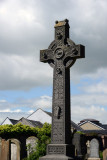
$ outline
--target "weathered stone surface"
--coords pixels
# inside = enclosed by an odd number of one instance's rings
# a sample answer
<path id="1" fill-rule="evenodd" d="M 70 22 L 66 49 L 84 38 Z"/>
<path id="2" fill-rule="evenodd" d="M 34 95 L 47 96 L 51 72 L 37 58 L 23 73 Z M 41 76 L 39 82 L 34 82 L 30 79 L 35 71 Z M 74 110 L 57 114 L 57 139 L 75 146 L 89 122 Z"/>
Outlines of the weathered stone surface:
<path id="1" fill-rule="evenodd" d="M 88 160 L 100 160 L 100 158 L 88 158 Z"/>
<path id="2" fill-rule="evenodd" d="M 17 160 L 17 148 L 16 144 L 12 143 L 11 144 L 11 160 Z"/>
<path id="3" fill-rule="evenodd" d="M 90 152 L 88 160 L 100 160 L 99 155 L 99 144 L 98 140 L 94 138 L 94 139 L 91 140 L 90 145 Z"/>
<path id="4" fill-rule="evenodd" d="M 10 153 L 11 156 L 11 160 L 21 160 L 20 155 L 20 149 L 21 151 L 20 146 L 20 141 L 16 139 L 9 139 L 10 146 L 11 146 L 9 155 Z"/>
<path id="5" fill-rule="evenodd" d="M 107 147 L 103 152 L 103 160 L 107 160 Z"/>
<path id="6" fill-rule="evenodd" d="M 47 155 L 39 159 L 40 160 L 73 160 L 73 158 L 63 155 L 57 155 L 59 154 L 55 155 Z"/>
<path id="7" fill-rule="evenodd" d="M 0 140 L 1 147 L 0 148 L 1 148 L 0 153 L 0 160 L 9 160 L 10 156 L 9 155 L 9 140 L 7 141 L 3 139 Z"/>
<path id="8" fill-rule="evenodd" d="M 48 145 L 47 146 L 47 151 L 48 155 L 61 155 L 70 156 L 68 157 L 73 156 L 74 156 L 74 146 L 69 144 L 50 144 Z"/>
<path id="9" fill-rule="evenodd" d="M 33 152 L 35 150 L 36 150 L 35 146 L 36 148 L 36 144 L 38 139 L 36 137 L 32 136 L 30 138 L 29 136 L 26 140 L 27 150 L 27 156 L 29 156 L 29 154 Z"/>
<path id="10" fill-rule="evenodd" d="M 99 144 L 98 140 L 94 138 L 94 139 L 91 140 L 90 145 L 90 153 L 89 158 L 99 158 Z"/>
<path id="11" fill-rule="evenodd" d="M 81 135 L 77 133 L 75 133 L 73 137 L 73 138 L 72 142 L 75 147 L 75 156 L 80 157 L 82 158 L 81 147 Z"/>
<path id="12" fill-rule="evenodd" d="M 17 158 L 17 160 L 21 160 L 26 157 L 27 157 L 26 144 L 26 137 L 20 137 L 20 140 L 12 138 L 13 139 L 4 140 L 6 139 L 0 139 L 0 160 L 16 160 L 16 156 Z M 20 142 L 21 140 L 21 144 Z"/>
<path id="13" fill-rule="evenodd" d="M 40 52 L 40 61 L 45 63 L 49 63 L 51 67 L 52 67 L 54 71 L 53 84 L 53 90 L 52 111 L 52 129 L 51 140 L 51 144 L 47 150 L 47 155 L 44 159 L 62 159 L 58 157 L 66 157 L 67 160 L 67 156 L 71 155 L 72 150 L 71 143 L 71 119 L 70 114 L 71 116 L 70 109 L 70 67 L 75 63 L 76 59 L 80 58 L 84 58 L 85 54 L 85 47 L 81 45 L 76 45 L 73 41 L 69 39 L 69 24 L 67 19 L 63 21 L 56 21 L 55 28 L 55 40 L 49 45 L 48 49 L 42 50 Z M 56 144 L 60 146 L 58 148 L 54 145 Z M 50 155 L 49 156 L 50 152 L 55 152 Z M 65 153 L 64 151 L 64 147 L 66 151 Z M 60 155 L 60 152 L 62 152 L 62 155 Z M 51 157 L 52 158 L 47 158 L 47 157 Z"/>

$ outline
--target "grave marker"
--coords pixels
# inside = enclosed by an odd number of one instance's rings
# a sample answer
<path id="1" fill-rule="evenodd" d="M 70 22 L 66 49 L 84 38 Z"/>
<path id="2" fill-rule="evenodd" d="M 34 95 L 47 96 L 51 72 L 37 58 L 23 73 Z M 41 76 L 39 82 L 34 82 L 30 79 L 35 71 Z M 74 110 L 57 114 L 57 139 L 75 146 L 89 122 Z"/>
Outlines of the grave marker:
<path id="1" fill-rule="evenodd" d="M 69 23 L 67 19 L 63 21 L 56 21 L 55 28 L 55 40 L 49 45 L 48 49 L 42 50 L 40 52 L 40 61 L 46 63 L 47 63 L 52 67 L 54 71 L 53 84 L 53 92 L 52 113 L 52 125 L 51 142 L 52 143 L 47 146 L 47 155 L 44 157 L 40 158 L 40 160 L 44 159 L 45 160 L 59 159 L 68 160 L 72 159 L 72 152 L 74 152 L 74 148 L 71 144 L 71 127 L 70 98 L 70 67 L 75 63 L 76 59 L 85 57 L 85 47 L 82 45 L 76 45 L 73 41 L 69 39 Z"/>
<path id="2" fill-rule="evenodd" d="M 30 138 L 29 136 L 26 140 L 27 150 L 27 156 L 28 156 L 32 153 L 34 152 L 32 151 L 36 151 L 36 147 L 37 141 L 38 139 L 36 137 L 32 136 Z"/>
<path id="3" fill-rule="evenodd" d="M 97 139 L 93 138 L 90 143 L 90 152 L 88 160 L 94 160 L 92 159 L 96 160 L 100 160 L 99 155 L 99 143 Z"/>

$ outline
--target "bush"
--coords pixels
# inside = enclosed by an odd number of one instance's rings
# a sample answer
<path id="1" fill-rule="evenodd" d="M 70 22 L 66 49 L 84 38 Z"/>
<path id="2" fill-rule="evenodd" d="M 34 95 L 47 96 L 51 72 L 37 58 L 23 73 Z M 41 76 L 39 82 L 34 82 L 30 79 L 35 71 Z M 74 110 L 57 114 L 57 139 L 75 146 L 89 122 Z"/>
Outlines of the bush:
<path id="1" fill-rule="evenodd" d="M 103 152 L 101 151 L 99 151 L 99 156 L 102 160 L 103 158 Z"/>

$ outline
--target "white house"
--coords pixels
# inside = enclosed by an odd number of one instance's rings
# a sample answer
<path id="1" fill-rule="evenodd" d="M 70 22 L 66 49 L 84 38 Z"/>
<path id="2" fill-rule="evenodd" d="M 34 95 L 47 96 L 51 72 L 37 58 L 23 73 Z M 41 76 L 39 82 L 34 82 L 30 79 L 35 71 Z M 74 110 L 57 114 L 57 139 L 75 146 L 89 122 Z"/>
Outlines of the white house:
<path id="1" fill-rule="evenodd" d="M 7 117 L 1 124 L 1 125 L 10 124 L 8 125 L 12 124 L 12 125 L 16 124 L 17 120 L 11 119 Z"/>
<path id="2" fill-rule="evenodd" d="M 40 109 L 38 109 L 26 118 L 29 120 L 32 120 L 41 122 L 43 124 L 46 122 L 50 124 L 51 124 L 52 118 L 52 113 L 48 112 L 45 111 L 39 108 Z"/>

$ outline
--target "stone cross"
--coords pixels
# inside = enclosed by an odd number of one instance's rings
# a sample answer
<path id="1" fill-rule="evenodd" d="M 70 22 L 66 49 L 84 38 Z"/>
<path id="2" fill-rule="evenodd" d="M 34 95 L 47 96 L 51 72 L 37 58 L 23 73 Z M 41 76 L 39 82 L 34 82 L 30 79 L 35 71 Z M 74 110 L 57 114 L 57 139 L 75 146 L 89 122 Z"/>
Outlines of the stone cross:
<path id="1" fill-rule="evenodd" d="M 56 21 L 55 28 L 55 40 L 49 45 L 48 49 L 42 50 L 40 52 L 40 61 L 46 63 L 47 63 L 52 67 L 54 71 L 53 78 L 53 93 L 52 112 L 52 126 L 51 143 L 52 144 L 48 145 L 47 154 L 60 154 L 69 155 L 67 149 L 69 150 L 67 146 L 70 146 L 71 142 L 71 119 L 70 114 L 71 116 L 70 109 L 70 67 L 75 63 L 76 59 L 85 57 L 85 47 L 82 45 L 76 45 L 73 41 L 69 39 L 69 23 L 67 19 L 63 21 Z M 49 158 L 45 158 L 43 159 L 47 159 Z"/>

